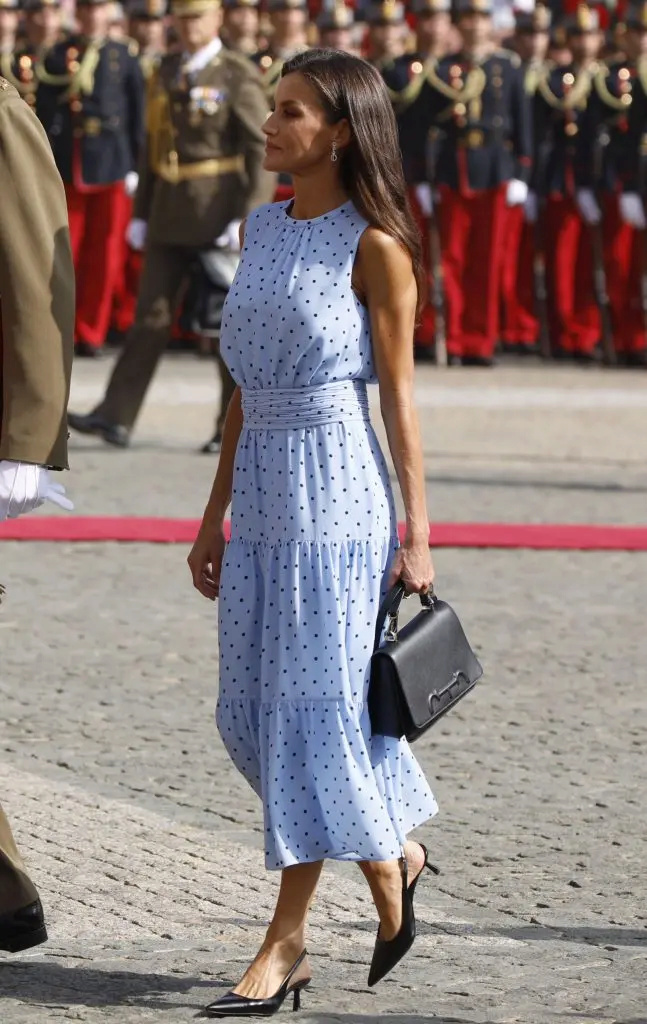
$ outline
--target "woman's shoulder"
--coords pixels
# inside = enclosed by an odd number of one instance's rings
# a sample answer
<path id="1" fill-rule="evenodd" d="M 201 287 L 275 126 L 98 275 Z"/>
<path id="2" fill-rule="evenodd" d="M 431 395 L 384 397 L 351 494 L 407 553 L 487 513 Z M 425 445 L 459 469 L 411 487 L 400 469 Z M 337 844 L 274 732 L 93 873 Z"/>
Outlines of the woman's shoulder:
<path id="1" fill-rule="evenodd" d="M 283 216 L 286 205 L 285 201 L 276 202 L 263 204 L 257 207 L 247 216 L 246 220 L 248 224 L 255 220 L 258 221 L 267 221 L 279 218 Z"/>

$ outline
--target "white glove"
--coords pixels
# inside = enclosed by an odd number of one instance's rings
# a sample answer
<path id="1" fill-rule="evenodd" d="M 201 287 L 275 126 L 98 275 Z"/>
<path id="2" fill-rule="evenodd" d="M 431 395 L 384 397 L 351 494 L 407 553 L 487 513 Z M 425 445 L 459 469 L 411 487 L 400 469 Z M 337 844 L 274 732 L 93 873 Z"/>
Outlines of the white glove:
<path id="1" fill-rule="evenodd" d="M 218 248 L 226 249 L 232 252 L 240 252 L 240 237 L 239 235 L 241 220 L 233 220 L 227 226 L 224 232 L 216 239 L 214 244 Z"/>
<path id="2" fill-rule="evenodd" d="M 124 186 L 127 198 L 133 198 L 138 188 L 139 178 L 138 173 L 134 171 L 131 171 L 126 174 L 124 181 Z"/>
<path id="3" fill-rule="evenodd" d="M 632 192 L 627 192 L 619 196 L 619 205 L 620 215 L 624 223 L 634 228 L 641 230 L 647 226 L 642 198 L 638 193 Z"/>
<path id="4" fill-rule="evenodd" d="M 536 224 L 538 217 L 538 201 L 537 194 L 533 191 L 529 191 L 524 207 L 524 217 L 526 222 L 530 224 Z"/>
<path id="5" fill-rule="evenodd" d="M 581 216 L 586 223 L 590 225 L 597 225 L 601 219 L 601 210 L 591 189 L 579 189 L 576 194 L 576 204 Z"/>
<path id="6" fill-rule="evenodd" d="M 52 482 L 48 470 L 42 466 L 5 460 L 0 462 L 0 520 L 12 519 L 32 511 L 47 500 L 70 512 L 74 507 L 73 503 L 66 497 L 63 485 Z"/>
<path id="7" fill-rule="evenodd" d="M 127 227 L 126 234 L 126 241 L 131 248 L 136 251 L 140 251 L 144 249 L 147 235 L 147 223 L 140 219 L 132 219 Z"/>
<path id="8" fill-rule="evenodd" d="M 433 197 L 431 187 L 428 183 L 421 183 L 414 186 L 414 191 L 419 205 L 423 213 L 427 217 L 431 217 L 433 210 Z"/>
<path id="9" fill-rule="evenodd" d="M 506 205 L 509 207 L 524 205 L 528 197 L 529 190 L 527 184 L 519 179 L 513 179 L 508 182 L 506 194 Z"/>

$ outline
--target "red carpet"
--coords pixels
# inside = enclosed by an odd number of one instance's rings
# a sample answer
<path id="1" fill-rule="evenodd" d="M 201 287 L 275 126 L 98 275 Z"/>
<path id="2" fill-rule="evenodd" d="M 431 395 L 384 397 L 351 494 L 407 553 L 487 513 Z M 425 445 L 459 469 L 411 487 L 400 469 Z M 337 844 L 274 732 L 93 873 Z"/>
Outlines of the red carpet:
<path id="1" fill-rule="evenodd" d="M 602 550 L 647 551 L 647 526 L 626 526 L 574 524 L 472 523 L 434 523 L 430 529 L 430 542 L 433 547 L 512 548 L 566 550 Z M 198 527 L 198 520 L 126 517 L 106 517 L 35 516 L 0 523 L 0 540 L 87 542 L 177 543 L 191 545 Z"/>

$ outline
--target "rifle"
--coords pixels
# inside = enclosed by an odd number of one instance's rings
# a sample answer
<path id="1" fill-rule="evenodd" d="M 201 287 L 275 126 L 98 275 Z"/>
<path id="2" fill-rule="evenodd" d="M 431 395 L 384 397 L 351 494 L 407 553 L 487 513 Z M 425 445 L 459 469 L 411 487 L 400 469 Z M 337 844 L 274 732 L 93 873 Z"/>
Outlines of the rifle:
<path id="1" fill-rule="evenodd" d="M 601 218 L 598 224 L 590 226 L 593 254 L 593 281 L 595 297 L 601 315 L 603 359 L 606 366 L 616 365 L 617 357 L 614 346 L 610 306 L 606 282 L 606 274 L 604 264 L 603 226 Z M 604 152 L 610 141 L 610 137 L 607 126 L 603 124 L 598 128 L 594 147 L 593 176 L 596 198 L 602 212 L 602 185 Z"/>
<path id="2" fill-rule="evenodd" d="M 429 262 L 432 274 L 429 298 L 434 311 L 434 341 L 435 361 L 437 366 L 446 367 L 447 363 L 445 301 L 442 262 L 442 252 L 434 199 L 431 213 L 428 218 Z M 427 177 L 433 196 L 437 151 L 437 147 L 443 133 L 440 129 L 432 128 L 428 133 L 425 157 Z"/>

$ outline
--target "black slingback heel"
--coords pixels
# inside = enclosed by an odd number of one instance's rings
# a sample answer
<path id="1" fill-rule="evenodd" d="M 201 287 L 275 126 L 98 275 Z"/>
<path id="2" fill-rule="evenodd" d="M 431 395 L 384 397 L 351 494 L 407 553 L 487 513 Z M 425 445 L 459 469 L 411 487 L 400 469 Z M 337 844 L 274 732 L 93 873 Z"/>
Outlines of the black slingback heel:
<path id="1" fill-rule="evenodd" d="M 307 955 L 305 948 L 289 971 L 280 987 L 274 995 L 264 999 L 255 999 L 243 996 L 231 991 L 216 1001 L 205 1007 L 204 1015 L 211 1018 L 259 1016 L 264 1017 L 277 1013 L 288 995 L 293 994 L 293 1011 L 299 1011 L 301 1003 L 301 991 L 310 984 L 310 978 L 291 981 Z"/>
<path id="2" fill-rule="evenodd" d="M 402 864 L 402 922 L 399 932 L 391 940 L 384 940 L 379 937 L 379 927 L 367 984 L 372 987 L 386 976 L 406 954 L 413 944 L 416 934 L 416 927 L 413 903 L 416 888 L 425 868 L 437 876 L 441 870 L 429 862 L 427 849 L 423 844 L 419 844 L 424 852 L 424 865 L 409 887 L 407 862 L 405 857 Z"/>

